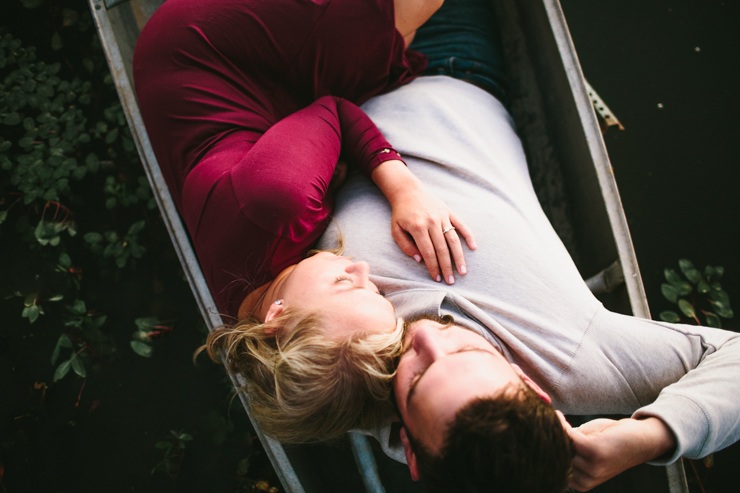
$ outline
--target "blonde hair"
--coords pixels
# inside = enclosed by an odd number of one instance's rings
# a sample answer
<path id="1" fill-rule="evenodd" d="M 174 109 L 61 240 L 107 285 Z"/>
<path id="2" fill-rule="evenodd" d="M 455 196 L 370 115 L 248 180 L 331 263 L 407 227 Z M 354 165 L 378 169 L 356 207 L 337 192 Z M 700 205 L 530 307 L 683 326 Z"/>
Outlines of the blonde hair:
<path id="1" fill-rule="evenodd" d="M 225 326 L 211 331 L 203 348 L 214 361 L 219 361 L 218 350 L 222 348 L 228 369 L 244 376 L 248 383 L 243 389 L 250 398 L 251 414 L 265 434 L 286 443 L 299 443 L 317 439 L 336 440 L 352 428 L 371 428 L 393 413 L 389 398 L 392 392 L 391 381 L 395 373 L 395 363 L 401 352 L 403 339 L 403 324 L 400 320 L 394 332 L 381 334 L 359 332 L 347 338 L 338 339 L 325 332 L 322 313 L 309 313 L 287 307 L 280 315 L 265 323 L 252 318 L 243 320 L 232 326 Z"/>

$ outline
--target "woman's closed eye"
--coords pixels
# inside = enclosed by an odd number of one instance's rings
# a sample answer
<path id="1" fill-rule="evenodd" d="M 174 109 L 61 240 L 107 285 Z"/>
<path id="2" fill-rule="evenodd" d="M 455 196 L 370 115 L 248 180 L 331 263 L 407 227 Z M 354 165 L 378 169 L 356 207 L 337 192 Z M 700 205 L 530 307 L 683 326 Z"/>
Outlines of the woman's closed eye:
<path id="1" fill-rule="evenodd" d="M 345 282 L 349 282 L 350 284 L 354 284 L 354 281 L 352 277 L 348 275 L 342 275 L 335 278 L 335 283 Z"/>

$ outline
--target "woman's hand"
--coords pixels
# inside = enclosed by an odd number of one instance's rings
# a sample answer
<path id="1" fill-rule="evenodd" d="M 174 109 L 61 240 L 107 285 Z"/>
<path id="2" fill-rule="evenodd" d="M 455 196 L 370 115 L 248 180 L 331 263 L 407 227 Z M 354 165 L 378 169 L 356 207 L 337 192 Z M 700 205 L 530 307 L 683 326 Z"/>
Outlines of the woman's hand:
<path id="1" fill-rule="evenodd" d="M 386 196 L 392 208 L 392 235 L 404 253 L 414 258 L 418 262 L 424 260 L 433 279 L 440 281 L 443 277 L 448 284 L 454 283 L 453 261 L 461 276 L 467 273 L 464 256 L 459 234 L 463 236 L 471 250 L 477 249 L 474 236 L 467 226 L 454 215 L 442 201 L 425 190 L 423 186 L 401 161 L 393 160 L 384 162 L 373 170 L 372 178 Z"/>

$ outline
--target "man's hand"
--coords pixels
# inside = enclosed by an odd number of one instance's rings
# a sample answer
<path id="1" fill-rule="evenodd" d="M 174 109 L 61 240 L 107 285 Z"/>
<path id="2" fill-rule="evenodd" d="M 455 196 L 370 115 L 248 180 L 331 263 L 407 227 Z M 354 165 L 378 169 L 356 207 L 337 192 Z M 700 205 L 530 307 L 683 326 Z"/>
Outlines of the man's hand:
<path id="1" fill-rule="evenodd" d="M 384 193 L 392 208 L 392 236 L 405 253 L 420 262 L 423 258 L 433 279 L 439 281 L 443 278 L 450 284 L 454 283 L 453 259 L 459 273 L 463 275 L 467 273 L 461 242 L 458 233 L 463 236 L 471 250 L 476 248 L 475 240 L 472 233 L 466 225 L 456 217 L 442 201 L 426 191 L 422 185 L 401 161 L 386 161 L 373 170 L 372 179 Z M 453 225 L 457 230 L 442 231 Z"/>
<path id="2" fill-rule="evenodd" d="M 617 421 L 606 419 L 597 419 L 584 424 L 578 428 L 572 428 L 567 424 L 566 429 L 574 443 L 576 452 L 573 462 L 573 477 L 568 487 L 578 491 L 587 491 L 622 472 L 632 467 L 657 458 L 674 450 L 676 446 L 675 437 L 671 431 L 660 419 L 652 417 L 640 420 L 628 418 Z"/>

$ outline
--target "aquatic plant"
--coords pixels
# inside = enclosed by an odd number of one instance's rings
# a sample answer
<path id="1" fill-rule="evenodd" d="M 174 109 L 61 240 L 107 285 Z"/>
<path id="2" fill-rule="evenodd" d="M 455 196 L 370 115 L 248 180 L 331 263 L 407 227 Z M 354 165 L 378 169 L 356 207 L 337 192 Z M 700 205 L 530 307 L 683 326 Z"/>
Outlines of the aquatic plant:
<path id="1" fill-rule="evenodd" d="M 730 302 L 729 296 L 722 288 L 720 280 L 724 274 L 724 268 L 720 266 L 715 267 L 707 266 L 701 272 L 688 260 L 682 259 L 678 261 L 681 274 L 672 269 L 666 268 L 663 273 L 667 282 L 661 285 L 661 292 L 668 301 L 677 305 L 681 315 L 675 311 L 671 310 L 662 311 L 659 316 L 662 321 L 674 323 L 692 323 L 718 328 L 722 327 L 721 319 L 731 319 L 734 315 Z"/>

